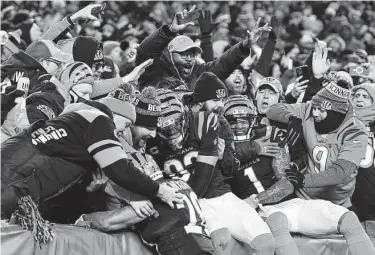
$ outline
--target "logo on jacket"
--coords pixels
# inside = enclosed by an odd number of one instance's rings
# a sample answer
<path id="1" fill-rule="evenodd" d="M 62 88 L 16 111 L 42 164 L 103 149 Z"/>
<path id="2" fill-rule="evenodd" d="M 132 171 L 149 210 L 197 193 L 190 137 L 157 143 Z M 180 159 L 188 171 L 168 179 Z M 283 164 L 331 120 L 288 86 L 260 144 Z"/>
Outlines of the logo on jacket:
<path id="1" fill-rule="evenodd" d="M 52 109 L 49 107 L 45 105 L 39 105 L 38 104 L 37 109 L 45 114 L 48 118 L 50 120 L 56 117 L 56 116 Z"/>
<path id="2" fill-rule="evenodd" d="M 217 91 L 216 89 L 216 94 L 217 98 L 224 98 L 226 94 L 225 91 L 225 89 L 218 89 Z"/>

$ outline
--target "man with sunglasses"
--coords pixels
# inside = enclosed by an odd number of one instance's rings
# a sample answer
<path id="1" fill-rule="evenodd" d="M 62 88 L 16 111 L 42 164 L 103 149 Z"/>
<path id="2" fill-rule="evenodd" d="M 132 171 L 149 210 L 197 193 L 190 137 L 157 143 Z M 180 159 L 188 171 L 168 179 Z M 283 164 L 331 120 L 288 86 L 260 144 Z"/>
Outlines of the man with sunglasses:
<path id="1" fill-rule="evenodd" d="M 20 51 L 12 55 L 12 56 L 1 68 L 1 94 L 2 117 L 1 122 L 2 124 L 7 113 L 13 108 L 15 104 L 14 100 L 18 97 L 27 96 L 29 91 L 33 90 L 38 85 L 44 81 L 49 80 L 62 68 L 64 64 L 72 61 L 72 56 L 59 50 L 53 42 L 48 40 L 40 40 L 33 43 L 24 51 Z"/>

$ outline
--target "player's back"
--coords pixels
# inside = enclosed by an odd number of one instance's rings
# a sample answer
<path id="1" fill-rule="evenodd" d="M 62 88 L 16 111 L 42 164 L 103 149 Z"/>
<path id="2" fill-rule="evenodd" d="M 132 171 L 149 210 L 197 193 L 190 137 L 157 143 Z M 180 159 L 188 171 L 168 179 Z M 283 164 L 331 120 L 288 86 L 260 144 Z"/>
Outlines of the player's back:
<path id="1" fill-rule="evenodd" d="M 175 179 L 168 180 L 163 180 L 159 182 L 176 189 L 180 193 L 184 195 L 184 205 L 179 205 L 174 209 L 172 209 L 166 204 L 157 199 L 151 201 L 158 212 L 160 216 L 155 219 L 149 218 L 141 222 L 137 226 L 141 233 L 144 240 L 149 243 L 157 243 L 159 239 L 183 228 L 187 234 L 191 233 L 201 235 L 208 236 L 208 234 L 204 217 L 198 202 L 197 196 L 187 183 L 181 180 Z"/>

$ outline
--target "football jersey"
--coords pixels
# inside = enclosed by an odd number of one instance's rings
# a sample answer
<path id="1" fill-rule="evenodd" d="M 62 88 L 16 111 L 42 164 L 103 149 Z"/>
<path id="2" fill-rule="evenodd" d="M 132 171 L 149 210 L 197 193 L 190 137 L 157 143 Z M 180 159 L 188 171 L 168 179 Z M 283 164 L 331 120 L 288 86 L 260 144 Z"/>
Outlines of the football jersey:
<path id="1" fill-rule="evenodd" d="M 261 156 L 256 157 L 253 161 L 249 161 L 247 156 L 241 154 L 248 154 L 245 149 L 249 147 L 249 141 L 239 141 L 235 143 L 237 155 L 240 160 L 240 169 L 234 174 L 234 178 L 230 182 L 233 193 L 237 195 L 240 199 L 245 199 L 253 194 L 257 194 L 268 189 L 270 187 L 277 181 L 272 166 L 273 158 L 269 157 Z M 251 140 L 257 139 L 268 135 L 271 142 L 282 143 L 285 138 L 285 130 L 279 128 L 275 126 L 267 126 L 260 124 L 252 130 Z"/>
<path id="2" fill-rule="evenodd" d="M 340 159 L 349 161 L 355 165 L 359 166 L 365 154 L 368 139 L 366 129 L 362 122 L 354 116 L 352 111 L 349 111 L 344 121 L 338 129 L 328 134 L 318 134 L 315 129 L 314 120 L 311 115 L 312 106 L 311 102 L 306 104 L 285 105 L 288 109 L 297 115 L 297 117 L 302 119 L 304 140 L 308 151 L 308 164 L 305 170 L 307 174 L 316 174 L 322 172 L 331 167 L 336 160 Z M 355 179 L 357 172 L 356 170 L 350 177 L 343 181 L 343 183 L 331 186 L 299 189 L 296 193 L 298 197 L 309 199 L 323 199 L 348 208 L 351 204 L 350 199 L 354 191 L 355 185 Z"/>
<path id="3" fill-rule="evenodd" d="M 196 234 L 205 236 L 209 236 L 204 216 L 198 201 L 197 196 L 187 183 L 182 180 L 173 179 L 172 179 L 158 181 L 163 185 L 167 185 L 175 189 L 179 193 L 184 195 L 184 205 L 177 205 L 176 209 L 171 209 L 169 205 L 164 203 L 157 199 L 151 200 L 156 211 L 157 210 L 160 215 L 156 219 L 148 218 L 136 225 L 145 241 L 149 243 L 157 243 L 160 237 L 171 234 L 181 228 L 184 228 L 187 234 Z"/>
<path id="4" fill-rule="evenodd" d="M 217 145 L 218 141 L 218 136 L 220 128 L 217 115 L 210 112 L 203 112 L 193 113 L 189 112 L 187 115 L 188 119 L 188 123 L 187 134 L 184 138 L 182 149 L 174 150 L 164 142 L 164 140 L 157 135 L 154 139 L 148 139 L 146 151 L 153 156 L 160 168 L 164 170 L 164 175 L 168 178 L 181 179 L 188 182 L 191 176 L 195 171 L 199 171 L 196 167 L 195 161 L 196 162 L 198 155 L 217 157 L 218 153 Z M 203 197 L 208 198 L 223 195 L 231 190 L 225 183 L 221 172 L 219 168 L 215 167 L 214 172 L 206 192 Z M 210 197 L 205 195 L 210 193 Z"/>

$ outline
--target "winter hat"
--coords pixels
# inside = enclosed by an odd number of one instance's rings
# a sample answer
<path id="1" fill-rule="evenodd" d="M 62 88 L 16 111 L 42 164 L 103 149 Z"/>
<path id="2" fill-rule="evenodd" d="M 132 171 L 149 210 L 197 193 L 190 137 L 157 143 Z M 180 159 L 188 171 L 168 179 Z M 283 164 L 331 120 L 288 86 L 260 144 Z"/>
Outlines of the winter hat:
<path id="1" fill-rule="evenodd" d="M 335 73 L 334 76 L 337 80 L 337 82 L 344 82 L 348 85 L 348 89 L 351 89 L 353 86 L 353 80 L 349 73 L 348 73 L 344 71 L 339 71 Z"/>
<path id="2" fill-rule="evenodd" d="M 22 10 L 19 10 L 12 20 L 12 23 L 17 26 L 18 25 L 29 20 L 30 18 L 30 11 L 24 9 L 20 9 Z"/>
<path id="3" fill-rule="evenodd" d="M 192 95 L 193 99 L 193 102 L 197 103 L 200 102 L 204 102 L 209 100 L 218 99 L 226 97 L 227 93 L 227 90 L 225 84 L 214 74 L 210 72 L 203 72 L 196 81 L 194 87 L 194 91 Z"/>
<path id="4" fill-rule="evenodd" d="M 78 61 L 86 63 L 90 68 L 96 62 L 104 61 L 103 46 L 101 42 L 92 37 L 88 36 L 78 36 L 78 37 L 70 39 L 58 41 L 57 45 L 62 51 L 73 55 L 74 61 Z"/>
<path id="5" fill-rule="evenodd" d="M 31 27 L 35 24 L 32 22 L 25 22 L 18 25 L 16 29 L 20 29 L 22 33 L 21 35 L 21 39 L 25 41 L 26 45 L 28 45 L 32 43 L 30 35 L 30 33 Z"/>
<path id="6" fill-rule="evenodd" d="M 66 87 L 68 91 L 74 86 L 79 84 L 86 83 L 93 85 L 94 83 L 93 73 L 90 67 L 86 64 L 82 62 L 74 62 L 65 66 L 60 72 L 57 77 L 60 82 Z"/>
<path id="7" fill-rule="evenodd" d="M 145 87 L 142 91 L 137 97 L 134 103 L 136 111 L 137 117 L 134 125 L 139 126 L 149 127 L 156 128 L 159 118 L 162 114 L 161 109 L 161 103 L 159 99 L 157 99 L 156 90 L 154 87 Z"/>
<path id="8" fill-rule="evenodd" d="M 130 101 L 130 95 L 124 91 L 125 90 L 119 88 L 112 92 L 106 97 L 99 100 L 99 102 L 107 106 L 112 112 L 113 113 L 124 117 L 130 120 L 131 120 L 132 124 L 136 121 L 136 116 L 135 107 Z"/>
<path id="9" fill-rule="evenodd" d="M 313 105 L 317 105 L 321 107 L 326 110 L 330 110 L 344 114 L 346 114 L 348 110 L 349 106 L 349 99 L 351 92 L 348 90 L 338 86 L 335 82 L 331 81 L 331 82 L 318 92 L 312 99 L 312 103 Z"/>
<path id="10" fill-rule="evenodd" d="M 120 43 L 116 41 L 105 41 L 103 44 L 103 52 L 104 56 L 108 56 L 112 51 L 114 49 L 118 47 L 120 47 Z"/>
<path id="11" fill-rule="evenodd" d="M 73 60 L 71 55 L 64 52 L 57 48 L 55 44 L 52 41 L 48 40 L 39 40 L 35 42 L 34 42 L 28 46 L 25 52 L 32 57 L 39 61 L 39 59 L 46 59 L 51 58 L 58 61 L 62 63 L 67 63 Z"/>

